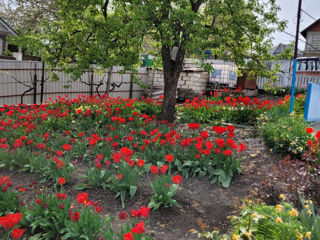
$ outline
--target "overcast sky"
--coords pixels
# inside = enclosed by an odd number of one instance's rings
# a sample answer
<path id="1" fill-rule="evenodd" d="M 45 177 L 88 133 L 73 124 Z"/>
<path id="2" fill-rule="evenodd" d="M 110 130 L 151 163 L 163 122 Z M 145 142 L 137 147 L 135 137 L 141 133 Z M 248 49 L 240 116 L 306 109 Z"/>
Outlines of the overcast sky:
<path id="1" fill-rule="evenodd" d="M 298 0 L 276 0 L 276 2 L 281 8 L 279 15 L 280 18 L 288 21 L 287 28 L 286 32 L 291 33 L 289 34 L 295 35 L 296 31 L 297 15 L 298 4 Z M 320 16 L 320 0 L 302 0 L 302 9 L 314 18 L 319 20 Z M 274 44 L 276 45 L 280 43 L 280 42 L 285 43 L 289 43 L 294 40 L 294 37 L 289 36 L 288 34 L 282 33 L 275 33 L 274 36 Z M 300 32 L 314 22 L 316 21 L 306 14 L 302 12 L 301 15 Z M 304 50 L 306 44 L 300 41 L 299 44 L 299 49 Z M 301 34 L 298 38 L 305 40 Z"/>

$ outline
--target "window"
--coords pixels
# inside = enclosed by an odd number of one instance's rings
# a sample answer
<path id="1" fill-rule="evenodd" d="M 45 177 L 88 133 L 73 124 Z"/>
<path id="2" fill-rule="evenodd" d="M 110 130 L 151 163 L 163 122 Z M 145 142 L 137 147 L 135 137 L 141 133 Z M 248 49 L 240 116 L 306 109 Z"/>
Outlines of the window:
<path id="1" fill-rule="evenodd" d="M 298 66 L 298 70 L 301 71 L 306 71 L 307 69 L 307 61 L 303 61 L 299 62 Z"/>
<path id="2" fill-rule="evenodd" d="M 315 60 L 310 60 L 309 59 L 308 64 L 307 70 L 310 71 L 315 71 Z"/>

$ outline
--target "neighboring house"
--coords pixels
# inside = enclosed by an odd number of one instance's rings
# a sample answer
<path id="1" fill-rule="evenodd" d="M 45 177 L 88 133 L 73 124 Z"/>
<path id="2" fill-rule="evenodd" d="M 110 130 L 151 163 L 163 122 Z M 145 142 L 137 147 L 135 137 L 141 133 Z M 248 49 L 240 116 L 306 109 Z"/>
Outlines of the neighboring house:
<path id="1" fill-rule="evenodd" d="M 304 56 L 309 57 L 320 56 L 320 19 L 319 19 L 313 23 L 302 31 L 301 34 L 306 40 L 305 50 L 304 52 Z"/>
<path id="2" fill-rule="evenodd" d="M 7 37 L 10 36 L 17 36 L 17 34 L 0 16 L 0 56 L 6 55 L 6 54 L 8 51 L 8 46 Z M 20 50 L 17 49 L 15 50 L 18 50 L 17 52 Z"/>
<path id="3" fill-rule="evenodd" d="M 286 49 L 289 48 L 289 44 L 278 43 L 280 44 L 276 46 L 271 49 L 271 51 L 270 51 L 273 56 L 277 56 L 278 55 Z"/>
<path id="4" fill-rule="evenodd" d="M 273 56 L 277 56 L 278 55 L 287 49 L 290 48 L 290 44 L 286 44 L 280 43 L 278 45 L 272 48 L 270 52 Z M 303 56 L 303 52 L 299 49 L 298 50 L 298 57 L 302 57 Z"/>

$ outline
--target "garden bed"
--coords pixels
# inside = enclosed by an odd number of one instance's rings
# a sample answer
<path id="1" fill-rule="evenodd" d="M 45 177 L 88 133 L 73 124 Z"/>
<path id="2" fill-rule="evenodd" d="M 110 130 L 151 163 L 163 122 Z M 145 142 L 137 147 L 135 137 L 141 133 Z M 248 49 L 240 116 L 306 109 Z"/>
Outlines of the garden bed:
<path id="1" fill-rule="evenodd" d="M 219 183 L 214 184 L 210 184 L 208 178 L 199 179 L 195 178 L 183 179 L 176 196 L 179 207 L 164 208 L 151 212 L 148 221 L 145 232 L 156 240 L 197 239 L 195 235 L 188 231 L 193 228 L 198 228 L 198 221 L 201 220 L 208 226 L 208 231 L 214 228 L 218 228 L 223 232 L 231 231 L 228 217 L 236 212 L 238 207 L 241 203 L 241 199 L 249 195 L 253 186 L 268 177 L 269 171 L 278 160 L 279 156 L 270 152 L 269 150 L 265 148 L 263 142 L 252 127 L 248 127 L 240 130 L 236 130 L 237 140 L 243 141 L 248 149 L 242 154 L 243 160 L 242 164 L 243 168 L 242 174 L 236 177 L 229 188 L 222 188 Z M 114 198 L 115 194 L 111 191 L 100 188 L 88 189 L 86 191 L 92 201 L 98 201 L 103 209 L 101 215 L 117 216 L 113 223 L 116 228 L 120 228 L 121 220 L 119 218 L 119 212 L 122 211 L 130 212 L 130 209 L 136 209 L 144 205 L 148 205 L 149 200 L 153 194 L 149 183 L 153 181 L 155 176 L 151 174 L 146 174 L 140 181 L 138 185 L 138 190 L 133 200 L 127 200 L 125 208 L 122 209 L 120 200 Z M 1 168 L 0 175 L 5 176 L 10 176 L 15 186 L 20 185 L 28 189 L 24 194 L 24 198 L 31 200 L 35 198 L 35 192 L 31 186 L 34 181 L 38 182 L 40 176 L 34 173 L 11 171 Z M 90 165 L 79 161 L 71 177 L 71 181 L 64 187 L 64 191 L 74 199 L 79 191 L 74 189 L 76 185 L 84 181 L 81 177 Z M 48 181 L 44 183 L 39 183 L 35 189 L 42 189 L 50 192 L 53 187 L 54 181 Z M 177 126 L 178 128 L 187 129 L 187 124 Z"/>
<path id="2" fill-rule="evenodd" d="M 27 239 L 101 239 L 148 240 L 197 239 L 195 232 L 218 230 L 223 233 L 236 231 L 235 225 L 231 226 L 228 216 L 238 214 L 245 198 L 259 198 L 270 204 L 278 204 L 280 194 L 286 194 L 288 200 L 299 206 L 299 193 L 316 200 L 316 206 L 320 202 L 316 195 L 319 184 L 318 147 L 319 133 L 315 134 L 301 118 L 304 100 L 301 96 L 297 96 L 296 113 L 293 118 L 287 117 L 288 97 L 274 101 L 244 98 L 224 93 L 225 97 L 217 96 L 210 100 L 186 102 L 184 107 L 179 107 L 181 119 L 173 124 L 156 120 L 160 112 L 161 103 L 147 100 L 139 101 L 127 99 L 99 98 L 84 97 L 72 100 L 61 98 L 47 105 L 9 107 L 0 108 L 0 185 L 2 189 L 0 203 L 0 223 L 14 212 L 22 212 L 22 218 L 14 224 L 24 229 Z M 10 189 L 10 180 L 14 183 L 14 190 Z M 10 232 L 4 231 L 0 229 L 0 235 Z M 203 124 L 197 122 L 199 115 Z"/>

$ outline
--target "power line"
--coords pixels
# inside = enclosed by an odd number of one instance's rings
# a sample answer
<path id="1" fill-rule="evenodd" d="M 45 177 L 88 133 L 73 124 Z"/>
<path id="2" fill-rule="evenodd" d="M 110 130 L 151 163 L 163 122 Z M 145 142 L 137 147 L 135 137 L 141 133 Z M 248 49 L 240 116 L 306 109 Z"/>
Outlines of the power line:
<path id="1" fill-rule="evenodd" d="M 302 8 L 301 11 L 311 18 L 316 21 L 318 19 L 316 19 L 304 10 Z"/>
<path id="2" fill-rule="evenodd" d="M 320 49 L 318 49 L 304 40 L 300 38 L 298 40 L 303 42 L 304 43 L 305 43 L 309 46 L 318 51 L 320 51 Z M 295 38 L 296 37 L 292 34 L 285 31 L 282 32 L 288 35 L 290 35 L 290 36 Z"/>

